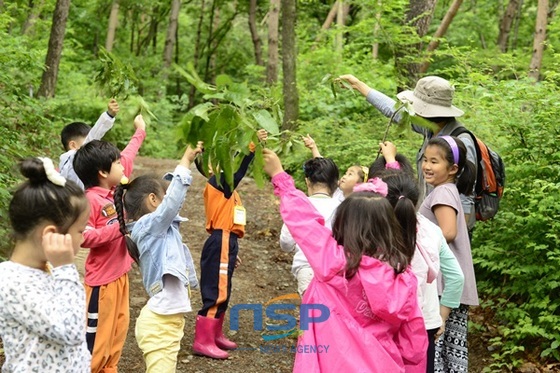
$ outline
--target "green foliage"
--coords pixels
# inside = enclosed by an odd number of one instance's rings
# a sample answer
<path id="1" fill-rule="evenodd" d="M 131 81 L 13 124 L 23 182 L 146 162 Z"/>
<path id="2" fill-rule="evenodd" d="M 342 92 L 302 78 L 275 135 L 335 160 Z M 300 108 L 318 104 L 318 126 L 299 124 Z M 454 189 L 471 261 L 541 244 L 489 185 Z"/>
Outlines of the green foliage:
<path id="1" fill-rule="evenodd" d="M 271 140 L 283 138 L 279 130 L 278 119 L 279 109 L 277 104 L 265 97 L 255 100 L 255 94 L 244 84 L 234 83 L 228 76 L 222 75 L 216 78 L 217 86 L 203 82 L 197 74 L 193 67 L 189 65 L 186 70 L 176 66 L 177 71 L 202 93 L 206 101 L 192 108 L 183 118 L 180 122 L 182 137 L 187 144 L 195 145 L 199 140 L 204 142 L 204 151 L 202 159 L 202 165 L 207 175 L 209 164 L 213 172 L 223 172 L 226 183 L 233 187 L 233 176 L 244 155 L 249 154 L 249 143 L 257 144 L 253 171 L 253 175 L 258 185 L 262 186 L 264 181 L 262 167 L 262 144 L 258 144 L 256 131 L 261 128 L 266 130 L 270 135 Z"/>

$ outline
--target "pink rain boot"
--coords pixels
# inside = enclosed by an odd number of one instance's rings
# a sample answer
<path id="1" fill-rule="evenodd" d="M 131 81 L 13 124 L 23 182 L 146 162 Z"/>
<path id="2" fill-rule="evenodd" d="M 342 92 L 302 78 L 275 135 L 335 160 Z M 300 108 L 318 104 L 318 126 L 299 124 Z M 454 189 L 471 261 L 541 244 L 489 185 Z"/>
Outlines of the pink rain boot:
<path id="1" fill-rule="evenodd" d="M 230 355 L 225 351 L 221 350 L 216 344 L 216 332 L 218 327 L 220 327 L 220 319 L 205 317 L 197 315 L 195 329 L 195 334 L 193 346 L 193 354 L 205 356 L 216 359 L 227 359 Z"/>
<path id="2" fill-rule="evenodd" d="M 222 313 L 221 317 L 217 320 L 219 320 L 216 331 L 215 336 L 215 342 L 218 347 L 223 350 L 233 350 L 237 348 L 238 347 L 236 343 L 228 339 L 223 333 L 223 327 L 225 315 L 225 313 Z"/>

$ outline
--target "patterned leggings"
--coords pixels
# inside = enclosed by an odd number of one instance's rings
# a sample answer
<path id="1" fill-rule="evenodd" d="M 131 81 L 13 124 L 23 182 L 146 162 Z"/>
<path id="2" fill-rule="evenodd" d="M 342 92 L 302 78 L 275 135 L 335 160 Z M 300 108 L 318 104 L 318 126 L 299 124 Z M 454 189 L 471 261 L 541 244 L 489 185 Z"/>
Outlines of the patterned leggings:
<path id="1" fill-rule="evenodd" d="M 467 332 L 468 314 L 469 306 L 462 304 L 457 308 L 453 309 L 447 321 L 444 334 L 436 341 L 435 352 L 435 367 L 434 371 L 437 373 L 468 373 L 468 353 Z"/>

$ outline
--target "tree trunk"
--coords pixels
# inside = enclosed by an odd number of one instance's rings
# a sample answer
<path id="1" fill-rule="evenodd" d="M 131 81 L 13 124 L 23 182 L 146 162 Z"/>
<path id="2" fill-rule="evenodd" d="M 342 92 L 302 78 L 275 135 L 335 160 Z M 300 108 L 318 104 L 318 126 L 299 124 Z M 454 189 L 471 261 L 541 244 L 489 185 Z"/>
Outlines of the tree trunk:
<path id="1" fill-rule="evenodd" d="M 275 84 L 278 79 L 278 60 L 279 56 L 278 52 L 279 18 L 280 4 L 281 6 L 280 0 L 270 0 L 270 4 L 268 22 L 268 51 L 267 74 L 266 80 L 269 85 Z"/>
<path id="2" fill-rule="evenodd" d="M 196 36 L 194 48 L 193 63 L 194 69 L 197 70 L 199 63 L 201 40 L 201 36 L 204 19 L 205 9 L 205 0 L 202 0 L 201 3 L 200 13 L 198 23 Z M 189 99 L 188 108 L 190 109 L 195 106 L 195 98 L 196 88 L 191 85 L 189 92 Z"/>
<path id="3" fill-rule="evenodd" d="M 521 4 L 521 0 L 510 0 L 500 23 L 498 39 L 497 40 L 497 44 L 500 50 L 505 53 L 508 49 L 508 41 L 512 25 Z"/>
<path id="4" fill-rule="evenodd" d="M 539 79 L 540 71 L 545 44 L 548 9 L 548 0 L 538 0 L 537 15 L 533 47 L 533 54 L 529 69 L 528 76 L 538 81 Z"/>
<path id="5" fill-rule="evenodd" d="M 343 49 L 343 30 L 345 22 L 344 17 L 344 0 L 338 0 L 337 15 L 337 23 L 338 29 L 336 34 L 335 49 L 338 55 L 341 56 Z"/>
<path id="6" fill-rule="evenodd" d="M 464 0 L 454 0 L 443 19 L 440 25 L 436 31 L 434 35 L 427 48 L 428 58 L 434 50 L 438 47 L 439 43 L 439 39 L 443 37 L 447 31 L 449 26 L 457 13 L 463 1 Z M 422 74 L 426 73 L 430 64 L 429 60 L 426 60 L 421 66 L 418 73 Z"/>
<path id="7" fill-rule="evenodd" d="M 250 0 L 249 13 L 249 17 L 248 21 L 254 47 L 255 59 L 257 65 L 262 66 L 264 65 L 262 59 L 261 40 L 258 33 L 256 22 L 257 0 Z"/>
<path id="8" fill-rule="evenodd" d="M 299 101 L 296 77 L 296 61 L 297 57 L 295 29 L 297 15 L 296 10 L 296 0 L 281 0 L 282 12 L 282 56 L 283 78 L 284 114 L 282 129 L 287 130 L 293 130 L 296 128 L 299 115 Z"/>
<path id="9" fill-rule="evenodd" d="M 514 35 L 513 40 L 511 43 L 511 50 L 515 50 L 517 46 L 518 33 L 519 29 L 520 21 L 522 16 L 521 14 L 524 0 L 520 0 L 520 5 L 514 21 Z"/>
<path id="10" fill-rule="evenodd" d="M 38 91 L 38 96 L 49 98 L 54 97 L 57 81 L 59 65 L 62 51 L 66 24 L 68 16 L 70 4 L 70 0 L 57 0 L 53 16 L 47 54 L 45 62 L 45 70 L 43 73 L 40 87 Z"/>
<path id="11" fill-rule="evenodd" d="M 118 0 L 113 0 L 112 4 L 108 23 L 107 36 L 105 45 L 105 49 L 109 52 L 111 52 L 114 44 L 115 37 L 116 31 L 118 24 L 118 19 L 119 5 Z"/>
<path id="12" fill-rule="evenodd" d="M 379 51 L 379 43 L 377 40 L 379 34 L 382 11 L 383 10 L 382 5 L 382 0 L 378 0 L 377 5 L 378 9 L 375 17 L 376 21 L 374 25 L 373 34 L 375 42 L 374 43 L 372 47 L 372 57 L 375 61 L 378 57 Z"/>
<path id="13" fill-rule="evenodd" d="M 414 86 L 420 75 L 419 71 L 420 65 L 418 62 L 410 61 L 410 56 L 420 56 L 422 49 L 422 42 L 400 46 L 395 53 L 395 65 L 399 82 L 397 90 L 400 91 L 404 89 L 408 89 Z M 409 8 L 406 14 L 405 20 L 405 24 L 413 26 L 418 37 L 421 38 L 425 36 L 428 30 L 433 15 L 433 11 L 435 7 L 436 0 L 410 0 L 409 4 Z"/>
<path id="14" fill-rule="evenodd" d="M 174 48 L 176 41 L 176 37 L 178 25 L 178 18 L 180 12 L 181 0 L 171 0 L 171 8 L 168 28 L 165 41 L 163 57 L 164 63 L 164 69 L 167 70 L 171 65 L 173 58 L 173 54 Z"/>
<path id="15" fill-rule="evenodd" d="M 28 32 L 35 23 L 37 19 L 38 19 L 44 5 L 44 0 L 41 0 L 38 4 L 34 4 L 33 0 L 29 0 L 28 11 L 28 16 L 23 24 L 21 33 L 24 35 L 28 33 Z"/>

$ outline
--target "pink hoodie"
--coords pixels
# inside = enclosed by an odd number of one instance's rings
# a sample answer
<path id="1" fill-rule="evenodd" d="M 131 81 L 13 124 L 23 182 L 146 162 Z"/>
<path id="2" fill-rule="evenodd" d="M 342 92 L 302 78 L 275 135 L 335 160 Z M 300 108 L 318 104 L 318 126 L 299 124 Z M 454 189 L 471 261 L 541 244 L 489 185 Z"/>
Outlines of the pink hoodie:
<path id="1" fill-rule="evenodd" d="M 346 260 L 343 247 L 338 245 L 329 229 L 324 227 L 323 219 L 303 193 L 296 189 L 292 178 L 287 173 L 280 173 L 272 179 L 276 195 L 281 196 L 280 210 L 283 220 L 295 240 L 307 257 L 315 275 L 303 298 L 302 304 L 324 304 L 330 311 L 330 316 L 326 321 L 311 323 L 299 338 L 296 353 L 294 372 L 378 372 L 382 373 L 413 372 L 424 373 L 426 369 L 427 336 L 421 312 L 417 302 L 417 281 L 410 268 L 396 276 L 392 267 L 372 257 L 363 256 L 356 275 L 349 280 L 343 276 Z"/>

